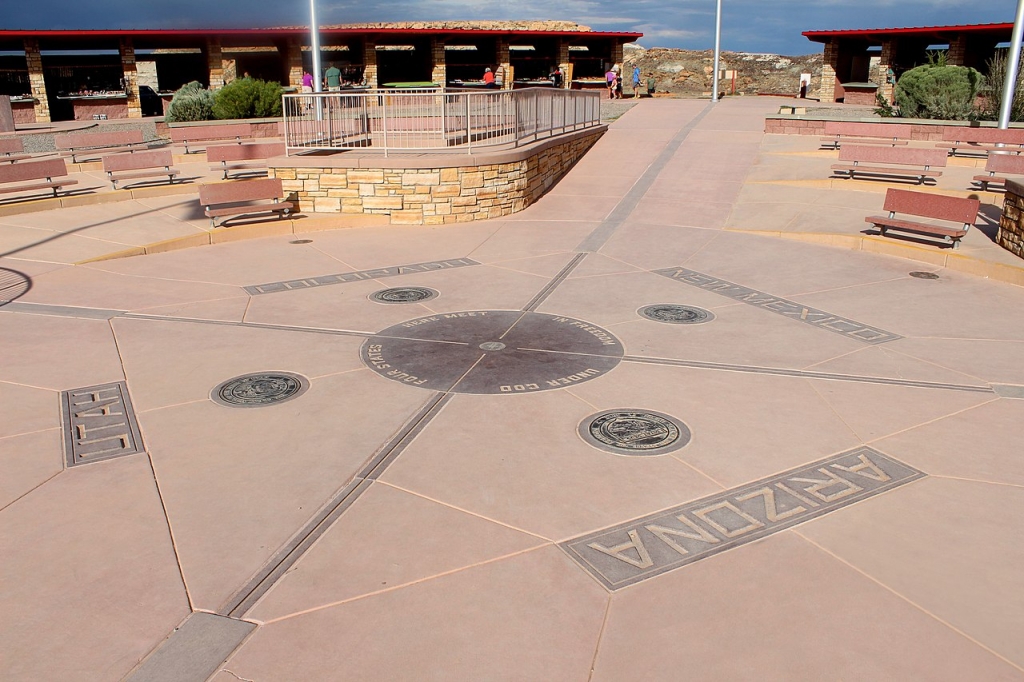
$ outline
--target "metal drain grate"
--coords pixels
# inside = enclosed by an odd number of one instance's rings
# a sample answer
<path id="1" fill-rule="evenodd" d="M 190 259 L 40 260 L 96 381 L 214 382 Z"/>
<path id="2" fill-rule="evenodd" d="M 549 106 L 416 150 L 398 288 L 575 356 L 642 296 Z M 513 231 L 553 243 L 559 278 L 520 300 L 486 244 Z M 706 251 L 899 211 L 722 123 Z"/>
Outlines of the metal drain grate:
<path id="1" fill-rule="evenodd" d="M 659 322 L 673 324 L 698 324 L 711 321 L 716 318 L 713 313 L 704 309 L 692 306 L 673 304 L 652 304 L 637 310 L 638 314 L 646 318 Z"/>
<path id="2" fill-rule="evenodd" d="M 671 416 L 649 410 L 633 409 L 623 409 L 604 412 L 587 418 L 579 426 L 578 432 L 586 442 L 597 448 L 620 455 L 641 456 L 661 455 L 684 447 L 691 440 L 691 434 L 686 425 Z"/>
<path id="3" fill-rule="evenodd" d="M 306 391 L 309 386 L 308 380 L 300 375 L 287 372 L 265 372 L 239 376 L 224 382 L 214 388 L 211 394 L 212 400 L 222 405 L 233 407 L 261 407 L 294 399 Z"/>
<path id="4" fill-rule="evenodd" d="M 390 304 L 395 304 L 414 303 L 432 299 L 437 297 L 440 293 L 435 290 L 423 287 L 398 287 L 377 291 L 370 295 L 370 299 L 376 302 Z"/>

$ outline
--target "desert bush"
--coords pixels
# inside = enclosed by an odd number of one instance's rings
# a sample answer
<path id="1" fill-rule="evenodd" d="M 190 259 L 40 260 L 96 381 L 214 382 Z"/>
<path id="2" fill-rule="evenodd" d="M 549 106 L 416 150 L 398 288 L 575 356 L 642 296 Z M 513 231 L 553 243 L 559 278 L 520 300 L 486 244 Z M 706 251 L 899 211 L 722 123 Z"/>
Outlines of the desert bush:
<path id="1" fill-rule="evenodd" d="M 225 86 L 216 92 L 213 107 L 213 112 L 217 119 L 232 119 L 278 117 L 282 115 L 282 89 L 279 83 L 249 78 L 240 78 Z"/>
<path id="2" fill-rule="evenodd" d="M 974 106 L 976 97 L 983 83 L 982 75 L 974 68 L 946 65 L 945 59 L 936 59 L 931 63 L 919 66 L 904 73 L 896 86 L 895 99 L 901 116 L 911 118 L 958 120 L 970 120 L 976 118 Z"/>
<path id="3" fill-rule="evenodd" d="M 165 118 L 165 122 L 179 122 L 208 120 L 213 118 L 214 96 L 197 81 L 192 81 L 178 89 L 175 93 L 169 106 Z"/>
<path id="4" fill-rule="evenodd" d="M 979 117 L 985 120 L 998 120 L 1002 102 L 1004 81 L 1006 76 L 1008 60 L 1008 51 L 1004 49 L 998 51 L 987 63 L 987 74 L 983 88 L 984 99 L 979 111 Z M 1010 121 L 1024 121 L 1024 72 L 1019 67 L 1013 101 L 1011 108 Z M 1022 54 L 1021 65 L 1024 65 L 1024 54 Z"/>

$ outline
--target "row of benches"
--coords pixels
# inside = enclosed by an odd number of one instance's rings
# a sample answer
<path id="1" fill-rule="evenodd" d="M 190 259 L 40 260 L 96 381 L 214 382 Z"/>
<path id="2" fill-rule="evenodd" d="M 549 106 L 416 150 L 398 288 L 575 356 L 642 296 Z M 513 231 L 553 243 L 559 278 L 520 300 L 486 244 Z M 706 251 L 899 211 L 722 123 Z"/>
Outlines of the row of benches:
<path id="1" fill-rule="evenodd" d="M 951 156 L 966 151 L 976 154 L 986 154 L 992 151 L 1024 153 L 1024 129 L 1006 129 L 957 126 L 944 126 L 943 131 L 943 141 L 935 145 Z M 905 146 L 912 137 L 912 125 L 900 123 L 878 123 L 843 121 L 826 121 L 824 127 L 825 136 L 821 137 L 822 148 L 840 149 L 844 143 L 866 145 Z"/>

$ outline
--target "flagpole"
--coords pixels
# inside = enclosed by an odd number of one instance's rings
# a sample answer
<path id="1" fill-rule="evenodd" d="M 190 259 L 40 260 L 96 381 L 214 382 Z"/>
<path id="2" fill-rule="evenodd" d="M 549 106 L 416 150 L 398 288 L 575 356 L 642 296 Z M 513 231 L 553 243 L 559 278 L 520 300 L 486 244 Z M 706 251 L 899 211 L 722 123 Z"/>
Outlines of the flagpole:
<path id="1" fill-rule="evenodd" d="M 721 0 L 717 0 L 716 22 L 715 35 L 714 59 L 713 76 L 713 83 L 712 102 L 718 102 L 719 90 L 718 86 L 719 80 L 720 56 L 721 26 Z M 1024 0 L 1018 0 L 1023 4 Z"/>

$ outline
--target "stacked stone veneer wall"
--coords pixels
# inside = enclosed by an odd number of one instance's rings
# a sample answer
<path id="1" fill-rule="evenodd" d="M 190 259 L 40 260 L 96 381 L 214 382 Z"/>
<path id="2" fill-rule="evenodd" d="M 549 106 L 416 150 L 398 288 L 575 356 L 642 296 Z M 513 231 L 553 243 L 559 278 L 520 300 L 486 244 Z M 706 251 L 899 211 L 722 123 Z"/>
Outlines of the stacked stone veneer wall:
<path id="1" fill-rule="evenodd" d="M 776 134 L 824 135 L 825 120 L 821 119 L 816 120 L 783 115 L 766 117 L 764 132 Z M 894 123 L 911 124 L 911 139 L 925 141 L 942 141 L 944 131 L 946 127 L 963 127 L 940 122 L 930 124 L 920 123 L 912 123 L 906 119 L 889 119 Z M 885 123 L 882 119 L 862 119 L 863 122 Z"/>
<path id="2" fill-rule="evenodd" d="M 430 168 L 402 168 L 400 157 L 390 156 L 387 164 L 399 166 L 382 168 L 364 167 L 371 163 L 371 158 L 363 157 L 358 168 L 320 167 L 286 167 L 284 158 L 271 163 L 270 176 L 282 179 L 285 191 L 296 194 L 301 213 L 360 213 L 389 215 L 392 223 L 437 225 L 494 218 L 521 211 L 535 201 L 573 166 L 600 137 L 606 128 L 602 126 L 560 140 L 548 141 L 531 149 L 493 154 L 495 161 L 489 164 L 486 154 L 472 157 L 474 165 L 455 165 L 459 157 L 450 155 L 438 158 L 446 163 Z"/>
<path id="3" fill-rule="evenodd" d="M 1020 258 L 1024 258 L 1024 184 L 1009 180 L 1006 184 L 1006 191 L 1004 201 L 1004 205 L 997 237 L 997 243 L 1004 248 Z"/>

